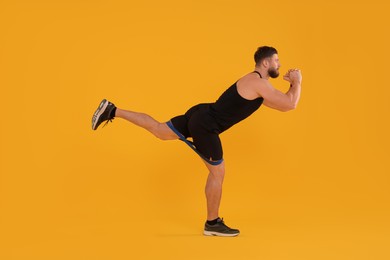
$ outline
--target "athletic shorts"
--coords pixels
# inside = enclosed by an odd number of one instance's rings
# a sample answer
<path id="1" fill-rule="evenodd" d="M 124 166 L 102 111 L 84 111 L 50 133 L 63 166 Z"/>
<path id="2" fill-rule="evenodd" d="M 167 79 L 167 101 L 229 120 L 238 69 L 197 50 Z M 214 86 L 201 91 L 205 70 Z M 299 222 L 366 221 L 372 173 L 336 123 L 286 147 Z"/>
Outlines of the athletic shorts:
<path id="1" fill-rule="evenodd" d="M 214 117 L 209 112 L 209 108 L 210 104 L 199 104 L 189 109 L 184 115 L 177 116 L 171 119 L 171 123 L 175 132 L 179 132 L 185 139 L 192 137 L 192 143 L 195 147 L 195 149 L 192 147 L 198 154 L 210 164 L 217 165 L 223 161 L 223 154 L 222 145 L 219 136 L 221 132 L 219 127 Z M 186 143 L 190 145 L 187 140 Z"/>

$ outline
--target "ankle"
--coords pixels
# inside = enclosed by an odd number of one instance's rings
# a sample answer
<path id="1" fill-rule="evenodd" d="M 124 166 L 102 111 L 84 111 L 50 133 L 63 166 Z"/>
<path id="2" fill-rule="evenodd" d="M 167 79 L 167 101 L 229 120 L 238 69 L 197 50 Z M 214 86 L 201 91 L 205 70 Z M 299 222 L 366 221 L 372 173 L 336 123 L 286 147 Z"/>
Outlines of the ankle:
<path id="1" fill-rule="evenodd" d="M 213 225 L 217 224 L 219 219 L 221 218 L 217 217 L 216 219 L 211 220 L 207 220 L 207 224 L 212 225 Z"/>
<path id="2" fill-rule="evenodd" d="M 111 111 L 110 114 L 110 118 L 115 118 L 117 109 L 115 106 Z"/>

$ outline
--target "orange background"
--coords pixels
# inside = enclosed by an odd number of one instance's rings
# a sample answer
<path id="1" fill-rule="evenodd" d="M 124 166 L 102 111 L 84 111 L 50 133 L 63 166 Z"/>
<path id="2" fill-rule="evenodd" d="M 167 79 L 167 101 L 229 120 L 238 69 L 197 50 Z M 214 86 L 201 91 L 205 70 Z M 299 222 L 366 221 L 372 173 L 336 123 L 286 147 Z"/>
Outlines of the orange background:
<path id="1" fill-rule="evenodd" d="M 0 62 L 1 112 L 0 139 L 0 259 L 300 259 L 389 259 L 390 230 L 389 147 L 389 89 L 387 81 L 390 42 L 388 35 L 390 4 L 379 1 L 287 1 L 267 2 L 247 0 L 239 1 L 41 1 L 0 1 Z M 102 98 L 107 98 L 120 107 L 148 113 L 163 122 L 201 102 L 212 102 L 237 79 L 254 68 L 253 53 L 261 44 L 277 47 L 282 65 L 281 74 L 293 67 L 302 68 L 303 88 L 301 102 L 294 112 L 282 113 L 263 107 L 252 116 L 222 135 L 227 170 L 221 212 L 228 225 L 239 228 L 243 234 L 236 238 L 202 237 L 202 230 L 205 214 L 204 184 L 207 176 L 206 168 L 193 152 L 179 141 L 161 142 L 145 131 L 119 119 L 95 132 L 91 130 L 91 116 Z M 285 92 L 288 86 L 280 77 L 271 84 Z"/>

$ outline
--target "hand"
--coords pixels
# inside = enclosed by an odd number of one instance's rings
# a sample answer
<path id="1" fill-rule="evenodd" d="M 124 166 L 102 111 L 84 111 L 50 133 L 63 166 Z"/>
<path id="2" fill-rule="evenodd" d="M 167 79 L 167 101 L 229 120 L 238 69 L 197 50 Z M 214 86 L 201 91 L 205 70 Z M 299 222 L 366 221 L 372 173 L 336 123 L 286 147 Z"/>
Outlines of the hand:
<path id="1" fill-rule="evenodd" d="M 298 69 L 290 69 L 283 77 L 283 79 L 289 82 L 291 83 L 289 84 L 294 84 L 296 83 L 301 84 L 302 78 L 301 71 Z"/>

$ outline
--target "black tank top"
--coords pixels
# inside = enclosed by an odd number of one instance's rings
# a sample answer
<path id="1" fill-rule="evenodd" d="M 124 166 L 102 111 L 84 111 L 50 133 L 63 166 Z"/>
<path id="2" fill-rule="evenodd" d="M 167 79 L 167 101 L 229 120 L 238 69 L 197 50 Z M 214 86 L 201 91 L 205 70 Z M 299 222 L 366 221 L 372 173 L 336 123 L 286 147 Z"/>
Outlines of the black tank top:
<path id="1" fill-rule="evenodd" d="M 224 92 L 215 103 L 210 104 L 210 113 L 216 120 L 221 129 L 221 133 L 226 130 L 235 124 L 241 121 L 249 116 L 259 108 L 263 102 L 262 96 L 253 100 L 248 100 L 244 98 L 238 93 L 237 86 L 237 82 L 236 82 Z M 256 73 L 260 75 L 257 71 L 253 71 Z"/>

